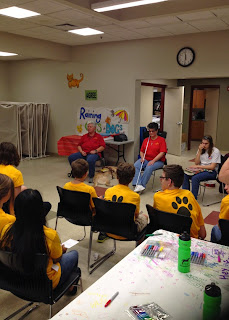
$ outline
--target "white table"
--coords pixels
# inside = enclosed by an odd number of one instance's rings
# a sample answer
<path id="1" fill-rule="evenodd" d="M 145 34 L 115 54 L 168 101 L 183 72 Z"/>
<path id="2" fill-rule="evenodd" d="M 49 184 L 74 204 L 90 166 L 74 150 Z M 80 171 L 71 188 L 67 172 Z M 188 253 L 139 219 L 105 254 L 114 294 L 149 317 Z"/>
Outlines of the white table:
<path id="1" fill-rule="evenodd" d="M 205 286 L 213 281 L 221 288 L 222 296 L 222 302 L 221 307 L 223 311 L 228 306 L 229 298 L 229 247 L 218 245 L 208 242 L 192 239 L 192 251 L 207 253 L 206 266 L 191 264 L 191 272 L 186 274 L 180 273 L 177 269 L 177 248 L 178 236 L 173 233 L 160 230 L 164 235 L 151 237 L 148 240 L 160 240 L 168 242 L 172 244 L 172 248 L 168 256 L 163 260 L 146 257 L 140 255 L 141 250 L 148 239 L 136 248 L 103 276 L 51 319 L 56 320 L 62 319 L 67 320 L 126 320 L 130 319 L 125 311 L 131 306 L 154 302 L 156 303 L 171 315 L 176 320 L 202 320 L 202 314 L 203 294 Z M 119 294 L 115 299 L 107 308 L 103 307 L 113 294 L 119 290 Z M 221 254 L 221 263 L 218 262 L 218 249 Z M 88 272 L 82 269 L 83 273 Z"/>
<path id="2" fill-rule="evenodd" d="M 133 141 L 135 140 L 119 141 L 118 141 L 109 140 L 105 141 L 106 145 L 117 152 L 118 156 L 118 158 L 116 162 L 116 167 L 118 163 L 120 158 L 121 158 L 121 156 L 126 163 L 125 154 L 125 145 L 131 143 L 135 142 Z M 120 150 L 120 146 L 122 145 L 123 146 L 122 150 Z M 112 145 L 117 146 L 117 149 L 112 146 Z"/>

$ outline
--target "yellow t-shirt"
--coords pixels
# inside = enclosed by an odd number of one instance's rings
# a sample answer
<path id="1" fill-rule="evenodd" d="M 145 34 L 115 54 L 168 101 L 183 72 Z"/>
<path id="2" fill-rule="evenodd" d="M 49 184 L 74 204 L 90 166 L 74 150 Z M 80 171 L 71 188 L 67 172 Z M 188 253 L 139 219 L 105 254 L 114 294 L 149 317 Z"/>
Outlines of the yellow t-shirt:
<path id="1" fill-rule="evenodd" d="M 17 169 L 14 166 L 10 165 L 6 165 L 0 164 L 0 173 L 9 176 L 13 181 L 15 189 L 17 187 L 18 187 L 22 186 L 24 183 L 22 173 Z"/>
<path id="2" fill-rule="evenodd" d="M 47 275 L 50 280 L 52 280 L 52 282 L 53 290 L 57 286 L 60 280 L 61 274 L 61 269 L 59 261 L 55 264 L 58 266 L 58 271 L 55 271 L 52 267 L 53 263 L 53 259 L 58 259 L 62 254 L 62 248 L 60 239 L 56 231 L 52 229 L 45 226 L 43 228 L 46 238 L 47 245 L 49 250 L 49 259 L 47 269 Z"/>
<path id="3" fill-rule="evenodd" d="M 219 219 L 224 219 L 229 220 L 229 194 L 223 198 L 221 204 L 220 210 Z"/>
<path id="4" fill-rule="evenodd" d="M 176 213 L 188 216 L 192 218 L 192 224 L 190 229 L 190 233 L 191 237 L 198 238 L 198 234 L 200 227 L 204 225 L 204 222 L 202 214 L 201 209 L 198 203 L 191 192 L 187 190 L 179 189 L 170 190 L 166 190 L 157 192 L 154 196 L 154 203 L 153 207 L 159 210 L 171 213 Z"/>
<path id="5" fill-rule="evenodd" d="M 71 182 L 69 182 L 64 185 L 64 189 L 75 191 L 83 192 L 88 193 L 91 195 L 90 200 L 90 206 L 92 210 L 95 206 L 93 201 L 92 198 L 96 198 L 98 197 L 94 188 L 94 187 L 88 185 L 82 182 L 82 183 L 75 184 Z"/>
<path id="6" fill-rule="evenodd" d="M 56 272 L 52 267 L 53 263 L 53 259 L 57 259 L 61 257 L 62 255 L 62 248 L 60 240 L 58 235 L 56 231 L 52 229 L 45 226 L 43 226 L 44 233 L 46 238 L 46 242 L 48 247 L 48 251 L 49 251 L 47 254 L 49 257 L 47 269 L 47 275 L 50 280 L 52 280 L 52 282 L 53 290 L 57 286 L 60 280 L 61 274 L 61 269 L 60 264 L 58 261 L 56 264 L 58 269 Z M 12 227 L 12 223 L 11 223 L 9 224 L 8 224 L 3 227 L 0 239 L 2 239 L 5 233 L 8 229 Z"/>
<path id="7" fill-rule="evenodd" d="M 1 233 L 1 232 L 4 226 L 10 223 L 14 223 L 16 219 L 13 215 L 7 214 L 1 209 L 3 208 L 0 208 L 0 235 Z"/>
<path id="8" fill-rule="evenodd" d="M 110 201 L 127 203 L 131 203 L 135 205 L 136 206 L 135 217 L 139 214 L 140 202 L 140 195 L 133 191 L 127 186 L 120 184 L 119 184 L 115 186 L 107 189 L 105 192 L 104 199 Z M 117 239 L 125 239 L 124 237 L 116 235 L 110 234 L 108 232 L 108 234 Z"/>

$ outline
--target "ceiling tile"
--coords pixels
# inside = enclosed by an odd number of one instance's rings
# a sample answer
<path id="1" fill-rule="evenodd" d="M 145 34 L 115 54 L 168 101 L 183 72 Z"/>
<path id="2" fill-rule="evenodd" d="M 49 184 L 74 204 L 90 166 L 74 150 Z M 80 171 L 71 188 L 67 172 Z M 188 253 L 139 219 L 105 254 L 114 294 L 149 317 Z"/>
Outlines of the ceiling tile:
<path id="1" fill-rule="evenodd" d="M 216 16 L 221 17 L 225 16 L 229 16 L 229 8 L 219 8 L 217 9 L 213 9 L 210 11 L 216 15 Z"/>
<path id="2" fill-rule="evenodd" d="M 58 19 L 53 18 L 46 15 L 37 15 L 39 16 L 35 16 L 30 18 L 26 18 L 26 21 L 32 22 L 36 24 L 48 26 L 54 26 L 59 24 L 62 23 L 62 20 L 60 23 L 60 20 Z"/>
<path id="3" fill-rule="evenodd" d="M 197 28 L 201 31 L 205 32 L 210 31 L 222 30 L 229 29 L 229 27 L 226 23 L 219 19 L 215 18 L 213 19 L 204 20 L 190 21 L 189 24 Z"/>
<path id="4" fill-rule="evenodd" d="M 20 7 L 25 9 L 37 12 L 41 14 L 46 14 L 60 11 L 69 9 L 69 6 L 64 5 L 59 3 L 60 2 L 49 0 L 38 0 L 36 1 L 28 2 L 24 4 L 21 4 Z"/>
<path id="5" fill-rule="evenodd" d="M 158 26 L 170 24 L 177 23 L 181 22 L 180 21 L 177 17 L 173 16 L 168 16 L 166 17 L 156 17 L 146 18 L 145 21 L 149 22 L 151 25 Z"/>
<path id="6" fill-rule="evenodd" d="M 163 26 L 161 26 L 162 29 L 166 31 L 170 32 L 175 35 L 181 34 L 192 33 L 201 32 L 198 29 L 188 24 L 184 23 L 178 23 L 180 24 L 175 24 Z"/>
<path id="7" fill-rule="evenodd" d="M 132 28 L 137 29 L 139 28 L 150 27 L 150 25 L 147 21 L 141 20 L 133 20 L 131 21 L 124 21 L 120 23 L 120 26 L 122 26 L 126 28 Z"/>
<path id="8" fill-rule="evenodd" d="M 77 19 L 87 19 L 88 17 L 89 16 L 77 10 L 69 9 L 67 10 L 59 11 L 54 13 L 48 14 L 48 16 L 59 19 L 66 21 L 64 22 L 77 21 Z"/>
<path id="9" fill-rule="evenodd" d="M 12 6 L 21 6 L 23 4 L 30 2 L 35 2 L 37 1 L 25 0 L 0 0 L 0 7 L 1 9 L 4 8 Z"/>
<path id="10" fill-rule="evenodd" d="M 198 11 L 200 12 L 187 13 L 179 15 L 176 16 L 183 21 L 190 21 L 203 19 L 207 19 L 215 17 L 215 16 L 212 12 L 208 11 Z"/>
<path id="11" fill-rule="evenodd" d="M 146 36 L 155 36 L 172 35 L 172 33 L 168 32 L 167 31 L 160 28 L 155 27 L 152 27 L 148 28 L 144 28 L 138 29 L 138 33 Z"/>

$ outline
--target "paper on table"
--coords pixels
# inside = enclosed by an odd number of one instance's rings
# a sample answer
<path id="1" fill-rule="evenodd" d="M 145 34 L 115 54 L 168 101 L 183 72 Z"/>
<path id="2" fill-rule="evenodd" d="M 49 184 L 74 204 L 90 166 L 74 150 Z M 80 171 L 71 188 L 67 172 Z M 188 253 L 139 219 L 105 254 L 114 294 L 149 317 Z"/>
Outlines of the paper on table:
<path id="1" fill-rule="evenodd" d="M 63 245 L 67 248 L 70 248 L 78 243 L 79 243 L 79 241 L 71 239 L 69 239 L 63 243 L 61 244 Z"/>

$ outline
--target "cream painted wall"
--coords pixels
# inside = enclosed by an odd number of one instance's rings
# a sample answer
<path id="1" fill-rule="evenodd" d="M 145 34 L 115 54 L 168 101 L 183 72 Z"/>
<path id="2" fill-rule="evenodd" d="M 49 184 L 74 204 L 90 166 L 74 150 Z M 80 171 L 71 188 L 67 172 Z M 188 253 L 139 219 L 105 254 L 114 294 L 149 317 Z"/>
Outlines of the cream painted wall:
<path id="1" fill-rule="evenodd" d="M 0 101 L 8 100 L 9 98 L 9 80 L 8 71 L 9 73 L 8 66 L 8 62 L 1 62 L 0 60 Z"/>
<path id="2" fill-rule="evenodd" d="M 153 105 L 153 87 L 147 86 L 141 86 L 141 96 L 140 115 L 140 126 L 143 127 L 147 125 L 148 123 L 152 121 Z"/>
<path id="3" fill-rule="evenodd" d="M 42 101 L 50 103 L 51 107 L 50 129 L 48 141 L 48 151 L 57 152 L 57 140 L 62 136 L 75 133 L 75 113 L 82 104 L 96 107 L 125 107 L 129 109 L 130 115 L 129 138 L 135 139 L 135 145 L 127 148 L 128 155 L 127 160 L 133 162 L 136 157 L 139 143 L 138 134 L 140 123 L 140 108 L 136 103 L 140 103 L 139 96 L 139 79 L 174 79 L 208 77 L 224 77 L 229 76 L 227 65 L 229 48 L 228 31 L 185 35 L 173 37 L 120 42 L 86 46 L 78 46 L 72 49 L 72 62 L 56 62 L 49 60 L 39 60 L 15 62 L 10 62 L 9 71 L 10 80 L 9 84 L 10 100 L 25 101 Z M 196 52 L 196 60 L 190 68 L 181 68 L 176 61 L 176 55 L 180 48 L 187 45 L 191 46 Z M 224 149 L 228 143 L 226 137 L 227 128 L 225 112 L 228 116 L 229 111 L 228 104 L 224 104 L 219 106 L 219 120 L 220 126 L 217 133 L 219 147 Z M 67 85 L 66 74 L 73 72 L 77 78 L 81 71 L 86 76 L 79 89 L 75 88 L 69 89 Z M 98 89 L 98 100 L 94 102 L 84 102 L 84 89 Z"/>

